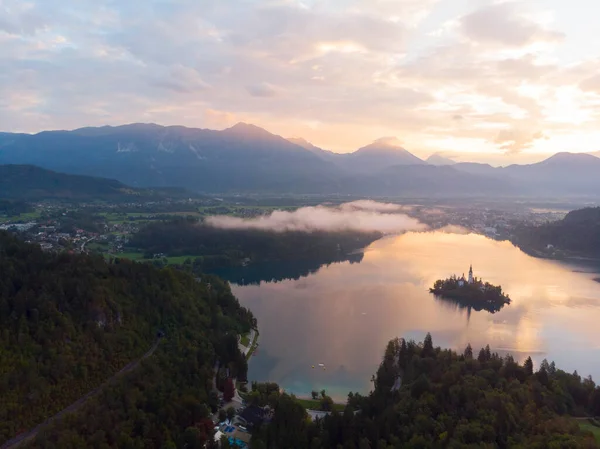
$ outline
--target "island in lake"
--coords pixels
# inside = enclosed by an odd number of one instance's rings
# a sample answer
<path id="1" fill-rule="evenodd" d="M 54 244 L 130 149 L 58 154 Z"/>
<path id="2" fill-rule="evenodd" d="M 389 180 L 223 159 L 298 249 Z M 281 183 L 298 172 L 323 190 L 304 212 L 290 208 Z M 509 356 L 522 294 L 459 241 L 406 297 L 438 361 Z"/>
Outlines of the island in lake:
<path id="1" fill-rule="evenodd" d="M 469 270 L 468 278 L 453 276 L 447 279 L 441 280 L 437 280 L 432 288 L 430 288 L 430 292 L 440 298 L 452 301 L 462 307 L 475 309 L 477 311 L 486 310 L 492 314 L 502 309 L 506 304 L 510 304 L 511 301 L 508 295 L 504 294 L 500 286 L 496 286 L 478 279 L 473 276 L 472 265 Z"/>

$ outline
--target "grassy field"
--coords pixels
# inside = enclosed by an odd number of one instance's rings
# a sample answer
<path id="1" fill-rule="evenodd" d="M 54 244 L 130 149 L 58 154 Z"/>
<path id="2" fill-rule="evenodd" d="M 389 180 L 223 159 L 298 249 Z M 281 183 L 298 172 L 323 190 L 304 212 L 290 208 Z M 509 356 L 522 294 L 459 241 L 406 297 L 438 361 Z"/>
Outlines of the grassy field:
<path id="1" fill-rule="evenodd" d="M 0 217 L 0 223 L 15 222 L 25 222 L 34 221 L 40 218 L 40 211 L 33 211 L 35 212 L 30 212 L 12 216 Z"/>
<path id="2" fill-rule="evenodd" d="M 139 260 L 143 259 L 143 253 L 139 252 L 121 252 L 123 253 L 118 253 L 114 254 L 115 257 L 131 259 L 132 260 Z"/>
<path id="3" fill-rule="evenodd" d="M 595 437 L 597 443 L 600 444 L 600 426 L 597 426 L 588 421 L 579 421 L 580 428 L 583 430 L 591 432 Z"/>
<path id="4" fill-rule="evenodd" d="M 301 404 L 304 408 L 314 410 L 319 410 L 321 406 L 320 400 L 297 398 L 296 401 Z M 334 403 L 333 408 L 338 411 L 342 412 L 345 408 L 345 404 L 342 404 Z"/>
<path id="5" fill-rule="evenodd" d="M 120 253 L 114 254 L 115 257 L 125 258 L 133 260 L 151 260 L 149 259 L 144 259 L 142 252 L 127 251 Z M 167 263 L 173 265 L 177 264 L 178 265 L 183 264 L 188 258 L 192 259 L 192 260 L 198 256 L 188 255 L 184 255 L 181 256 L 166 257 Z"/>
<path id="6" fill-rule="evenodd" d="M 159 213 L 139 212 L 118 213 L 106 212 L 99 213 L 98 215 L 102 216 L 110 223 L 128 223 L 133 222 L 137 223 L 155 220 L 165 219 L 169 216 L 192 216 L 197 218 L 202 216 L 202 214 L 198 212 L 193 212 L 184 211 L 180 212 L 163 212 Z M 135 218 L 135 220 L 130 220 L 130 218 Z"/>
<path id="7" fill-rule="evenodd" d="M 109 246 L 107 242 L 100 242 L 94 241 L 86 245 L 86 249 L 90 251 L 98 251 L 102 252 L 107 250 Z"/>

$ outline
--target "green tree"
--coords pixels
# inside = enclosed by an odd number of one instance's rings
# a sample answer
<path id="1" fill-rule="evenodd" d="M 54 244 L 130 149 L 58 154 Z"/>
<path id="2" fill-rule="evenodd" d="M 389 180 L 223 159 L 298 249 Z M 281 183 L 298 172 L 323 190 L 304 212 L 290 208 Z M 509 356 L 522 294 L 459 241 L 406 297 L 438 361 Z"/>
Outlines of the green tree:
<path id="1" fill-rule="evenodd" d="M 236 415 L 236 411 L 234 407 L 228 407 L 226 412 L 227 418 L 227 419 L 231 421 Z"/>
<path id="2" fill-rule="evenodd" d="M 328 411 L 334 410 L 333 409 L 333 407 L 334 403 L 332 398 L 326 395 L 327 396 L 322 397 L 320 402 L 321 410 Z"/>
<path id="3" fill-rule="evenodd" d="M 533 374 L 533 363 L 531 357 L 527 357 L 527 358 L 524 363 L 524 367 L 526 375 L 528 376 L 532 376 Z"/>
<path id="4" fill-rule="evenodd" d="M 470 360 L 473 358 L 473 351 L 471 346 L 470 343 L 469 343 L 465 349 L 464 351 L 464 355 L 465 359 Z"/>
<path id="5" fill-rule="evenodd" d="M 428 332 L 424 340 L 423 345 L 423 349 L 421 353 L 422 357 L 433 357 L 435 354 L 433 346 L 432 335 Z"/>

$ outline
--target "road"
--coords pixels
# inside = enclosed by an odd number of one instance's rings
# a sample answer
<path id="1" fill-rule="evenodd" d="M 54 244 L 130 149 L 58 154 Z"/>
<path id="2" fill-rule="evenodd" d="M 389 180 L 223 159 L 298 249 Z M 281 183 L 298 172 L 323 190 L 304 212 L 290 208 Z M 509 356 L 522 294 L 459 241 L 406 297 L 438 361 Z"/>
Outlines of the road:
<path id="1" fill-rule="evenodd" d="M 90 242 L 96 239 L 96 237 L 93 237 L 88 240 L 84 241 L 81 246 L 80 251 L 82 254 L 85 250 L 85 245 Z"/>
<path id="2" fill-rule="evenodd" d="M 0 448 L 1 449 L 13 449 L 19 447 L 24 443 L 31 440 L 36 437 L 40 430 L 52 423 L 58 420 L 66 414 L 74 412 L 80 408 L 91 398 L 95 396 L 105 387 L 112 383 L 125 374 L 135 369 L 141 361 L 147 358 L 153 354 L 158 346 L 160 339 L 158 339 L 151 348 L 141 357 L 138 360 L 131 362 L 97 388 L 89 392 L 70 405 L 31 430 L 21 434 L 6 442 Z"/>

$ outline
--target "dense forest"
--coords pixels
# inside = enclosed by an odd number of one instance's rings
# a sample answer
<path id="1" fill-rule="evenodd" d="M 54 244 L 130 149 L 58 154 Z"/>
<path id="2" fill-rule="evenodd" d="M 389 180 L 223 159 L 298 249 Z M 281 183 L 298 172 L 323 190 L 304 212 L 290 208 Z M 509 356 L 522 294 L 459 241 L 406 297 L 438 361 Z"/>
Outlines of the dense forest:
<path id="1" fill-rule="evenodd" d="M 16 200 L 8 200 L 0 199 L 0 215 L 12 216 L 31 212 L 34 210 L 32 206 L 24 201 Z"/>
<path id="2" fill-rule="evenodd" d="M 332 232 L 317 231 L 311 232 L 275 232 L 262 230 L 222 229 L 202 224 L 196 220 L 183 218 L 176 220 L 152 223 L 143 228 L 131 238 L 129 245 L 145 252 L 147 257 L 160 253 L 170 256 L 194 255 L 202 257 L 197 263 L 199 270 L 207 270 L 241 265 L 245 261 L 259 262 L 268 261 L 319 259 L 326 263 L 344 259 L 347 254 L 364 247 L 382 236 L 378 233 L 365 233 L 348 231 Z"/>
<path id="3" fill-rule="evenodd" d="M 183 272 L 117 259 L 108 262 L 99 256 L 43 253 L 38 246 L 24 243 L 4 232 L 0 232 L 0 410 L 0 444 L 18 434 L 35 426 L 95 388 L 133 360 L 137 359 L 158 342 L 155 353 L 91 400 L 76 414 L 69 416 L 38 435 L 33 446 L 47 448 L 141 448 L 200 447 L 212 433 L 212 423 L 208 426 L 207 416 L 217 408 L 217 395 L 212 389 L 213 367 L 216 361 L 230 368 L 231 375 L 244 380 L 247 368 L 246 360 L 238 350 L 237 335 L 248 331 L 256 322 L 249 311 L 240 306 L 227 285 L 216 277 L 204 276 L 199 280 Z"/>
<path id="4" fill-rule="evenodd" d="M 600 390 L 591 379 L 582 379 L 577 373 L 569 374 L 544 361 L 536 372 L 530 357 L 521 365 L 510 356 L 501 357 L 486 347 L 475 353 L 469 344 L 462 354 L 434 347 L 431 335 L 421 343 L 396 338 L 388 344 L 381 364 L 374 379 L 374 391 L 367 396 L 350 393 L 344 413 L 334 412 L 329 416 L 310 424 L 305 411 L 290 396 L 278 394 L 277 388 L 256 389 L 266 394 L 253 396 L 253 400 L 267 402 L 276 409 L 272 422 L 254 430 L 252 449 L 276 448 L 345 449 L 444 448 L 598 448 L 591 433 L 580 429 L 577 421 L 568 415 L 582 416 L 600 415 Z"/>
<path id="5" fill-rule="evenodd" d="M 532 251 L 537 254 L 550 255 L 582 255 L 592 257 L 600 257 L 600 207 L 595 207 L 571 211 L 561 220 L 547 223 L 537 226 L 522 226 L 516 229 L 513 242 L 526 251 Z"/>

